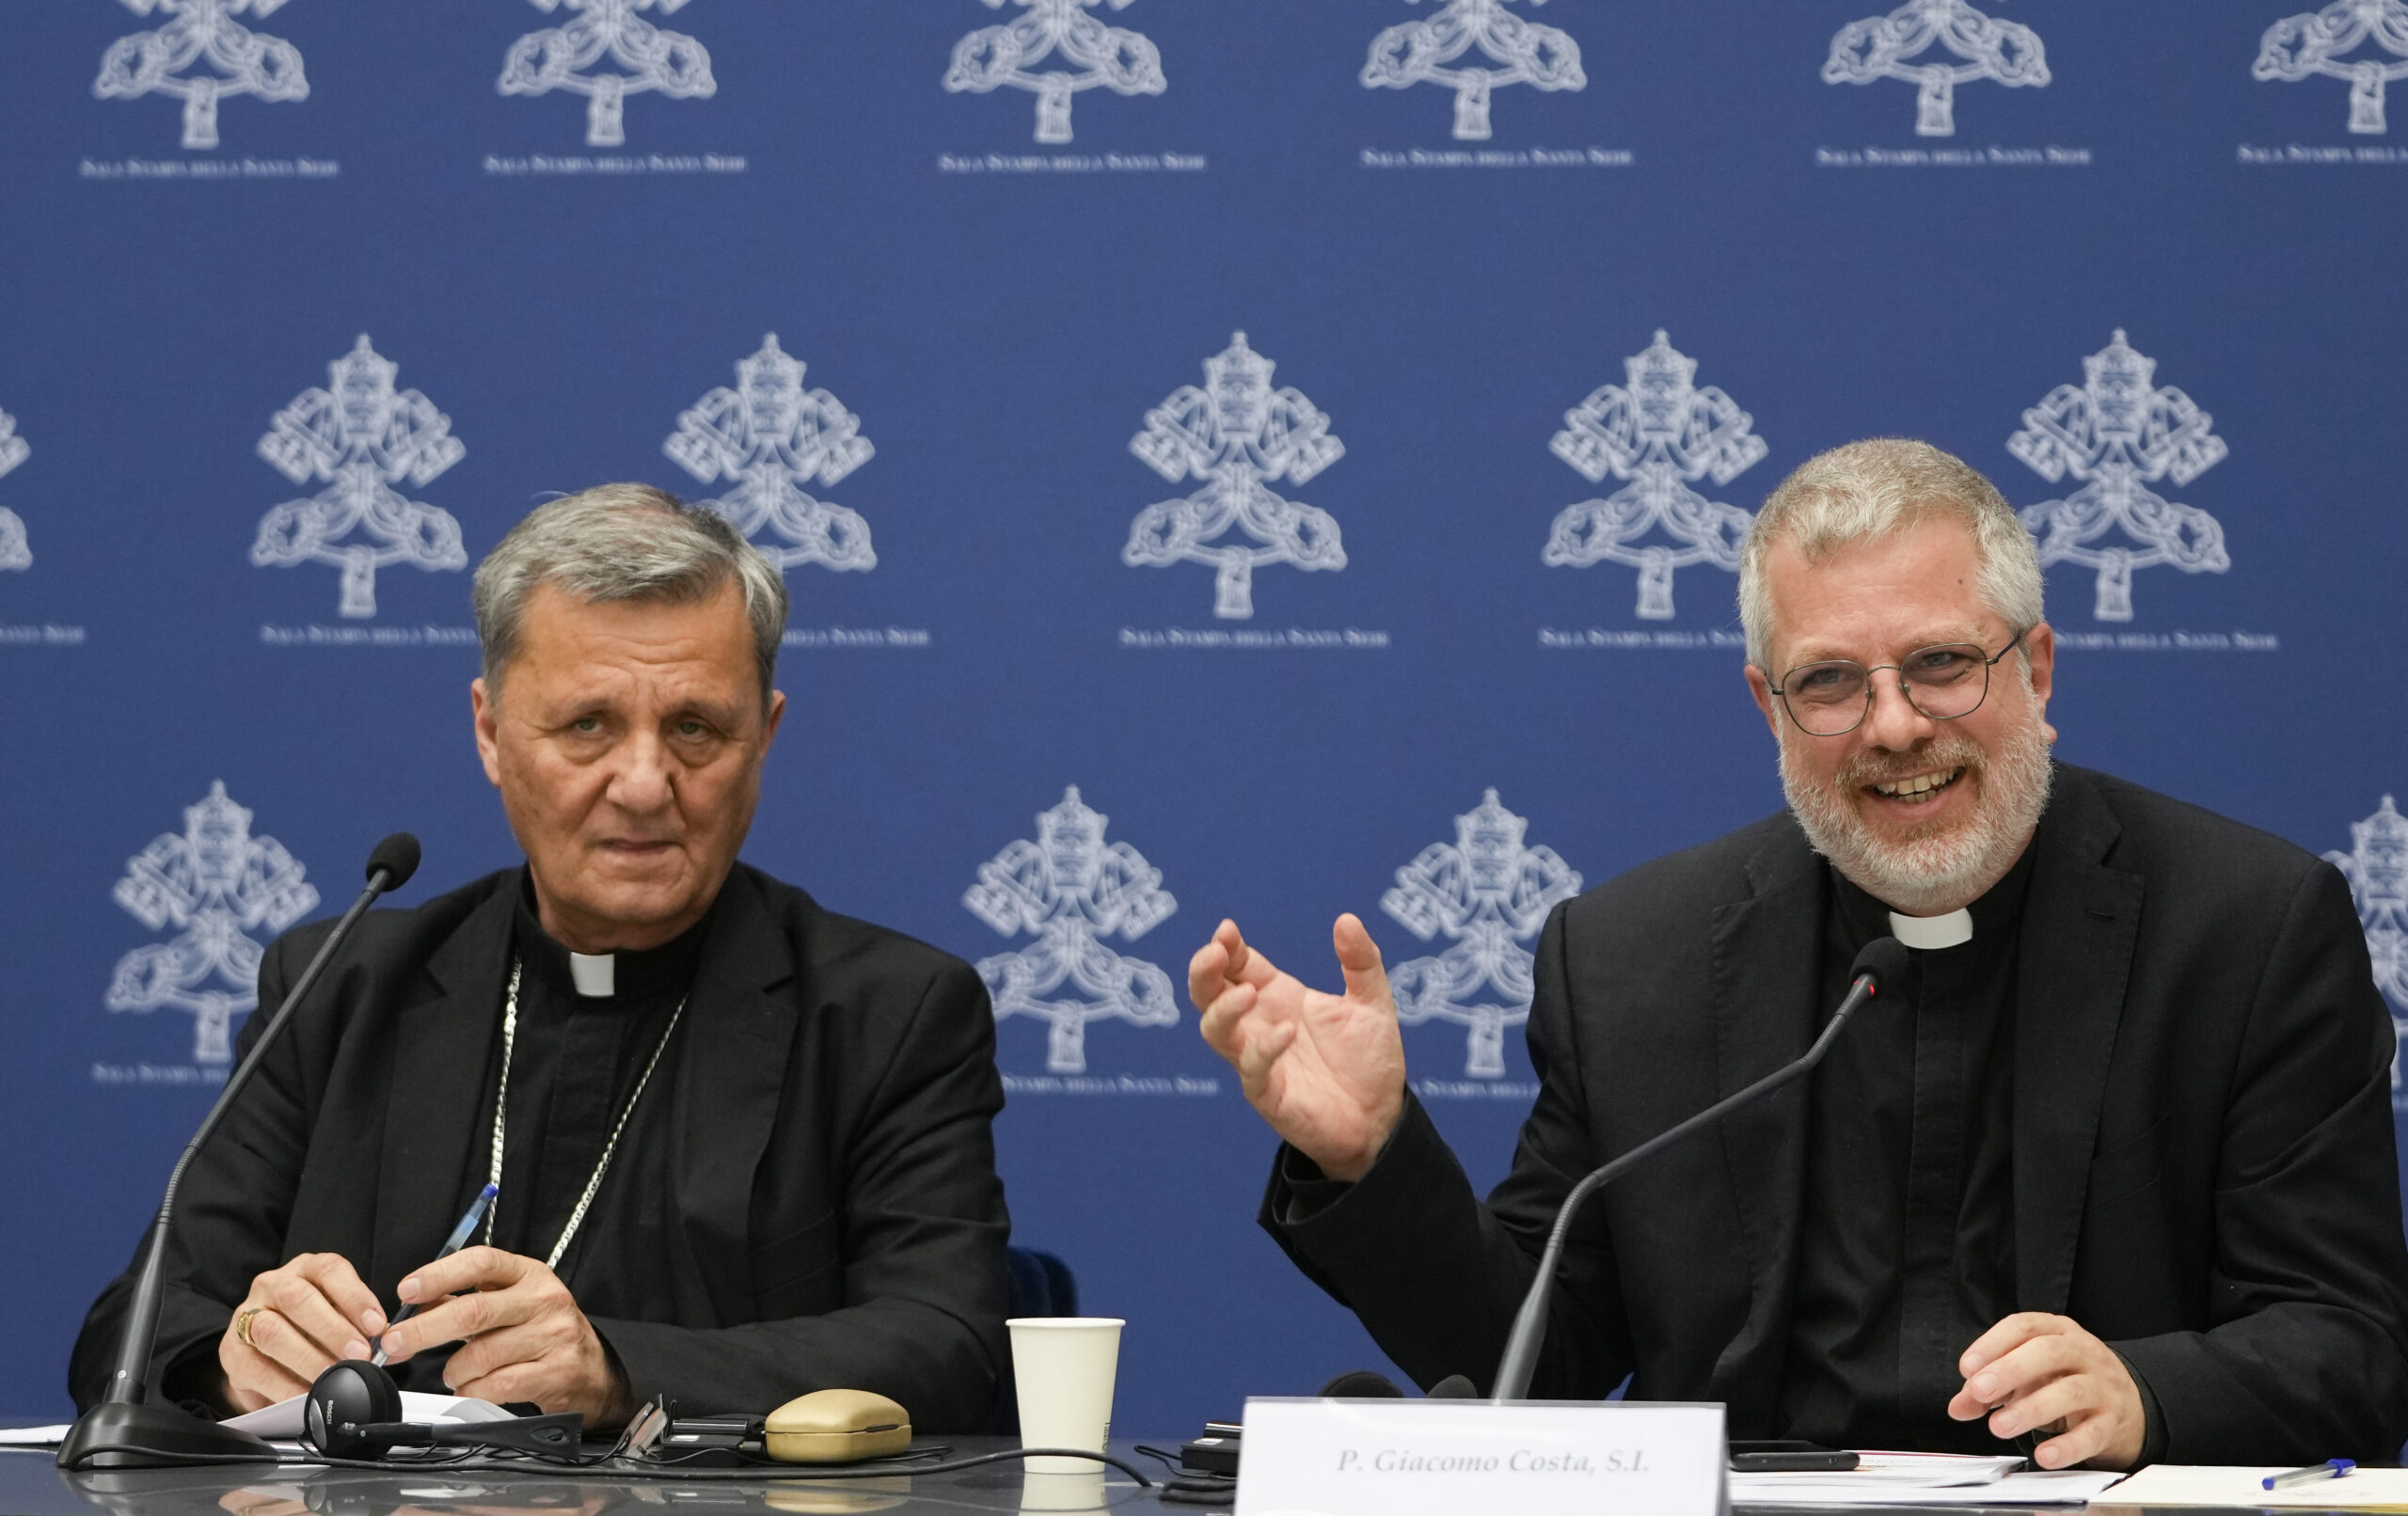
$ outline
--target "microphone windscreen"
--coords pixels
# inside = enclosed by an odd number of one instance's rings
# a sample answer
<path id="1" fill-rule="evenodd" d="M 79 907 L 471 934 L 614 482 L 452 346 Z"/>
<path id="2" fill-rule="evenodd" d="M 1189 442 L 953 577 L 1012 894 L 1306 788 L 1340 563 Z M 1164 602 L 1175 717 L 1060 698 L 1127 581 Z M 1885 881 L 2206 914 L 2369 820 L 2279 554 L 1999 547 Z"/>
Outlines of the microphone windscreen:
<path id="1" fill-rule="evenodd" d="M 406 832 L 397 832 L 385 837 L 372 850 L 367 864 L 367 877 L 372 881 L 381 870 L 388 876 L 385 891 L 398 890 L 412 877 L 420 861 L 420 845 L 415 836 Z"/>
<path id="2" fill-rule="evenodd" d="M 1404 1393 L 1391 1381 L 1374 1371 L 1355 1370 L 1340 1374 L 1324 1384 L 1317 1394 L 1322 1398 L 1402 1398 Z"/>
<path id="3" fill-rule="evenodd" d="M 1472 1381 L 1465 1375 L 1453 1373 L 1429 1387 L 1426 1398 L 1434 1399 L 1476 1398 L 1478 1392 Z"/>
<path id="4" fill-rule="evenodd" d="M 1849 971 L 1850 981 L 1868 974 L 1873 976 L 1875 992 L 1901 982 L 1908 970 L 1909 961 L 1908 949 L 1893 937 L 1883 937 L 1865 945 L 1855 957 Z"/>

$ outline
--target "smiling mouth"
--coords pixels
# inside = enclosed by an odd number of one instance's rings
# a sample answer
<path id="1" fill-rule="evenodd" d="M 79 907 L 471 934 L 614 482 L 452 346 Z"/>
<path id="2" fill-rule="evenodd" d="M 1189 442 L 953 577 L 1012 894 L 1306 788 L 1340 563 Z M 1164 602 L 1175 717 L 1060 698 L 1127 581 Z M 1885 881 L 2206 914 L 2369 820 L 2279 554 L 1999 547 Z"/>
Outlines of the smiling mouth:
<path id="1" fill-rule="evenodd" d="M 1914 804 L 1929 803 L 1962 777 L 1966 769 L 1959 766 L 1867 785 L 1867 791 L 1881 797 Z"/>

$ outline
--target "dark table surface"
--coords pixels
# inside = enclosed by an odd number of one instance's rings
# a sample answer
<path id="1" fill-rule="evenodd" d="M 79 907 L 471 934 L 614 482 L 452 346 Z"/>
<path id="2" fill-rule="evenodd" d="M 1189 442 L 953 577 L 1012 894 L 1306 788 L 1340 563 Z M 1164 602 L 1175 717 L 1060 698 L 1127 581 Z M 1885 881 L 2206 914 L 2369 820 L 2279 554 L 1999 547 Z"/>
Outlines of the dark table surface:
<path id="1" fill-rule="evenodd" d="M 952 1473 L 806 1483 L 651 1481 L 569 1471 L 363 1470 L 296 1464 L 71 1474 L 59 1470 L 48 1451 L 0 1450 L 0 1516 L 668 1516 L 681 1508 L 705 1516 L 771 1512 L 784 1516 L 882 1511 L 907 1516 L 941 1513 L 1049 1511 L 1195 1511 L 1199 1508 L 1166 1506 L 1117 1469 L 1069 1475 L 1033 1475 L 1007 1461 Z M 2033 1516 L 2081 1516 L 2082 1507 L 1816 1508 L 1805 1516 L 1965 1516 L 1968 1509 L 2029 1512 Z M 955 1438 L 945 1444 L 962 1456 L 1017 1445 L 1010 1438 Z M 1133 1445 L 1116 1441 L 1112 1450 L 1159 1480 L 1154 1461 L 1134 1453 Z M 1798 1508 L 1759 1508 L 1764 1516 L 1802 1516 Z M 2188 1508 L 2163 1516 L 2214 1516 L 2203 1508 Z M 2116 1516 L 2159 1508 L 2121 1507 Z"/>
<path id="2" fill-rule="evenodd" d="M 666 1516 L 677 1508 L 736 1516 L 740 1512 L 817 1513 L 891 1511 L 902 1516 L 929 1512 L 1196 1509 L 1162 1506 L 1125 1474 L 1114 1469 L 1066 1475 L 1024 1474 L 1015 1461 L 943 1474 L 784 1483 L 746 1480 L 680 1481 L 619 1477 L 569 1470 L 473 1471 L 435 1467 L 395 1471 L 264 1464 L 71 1474 L 57 1469 L 51 1452 L 0 1451 L 0 1516 Z M 1012 1438 L 952 1438 L 943 1443 L 959 1456 L 1019 1445 Z M 1160 1481 L 1159 1466 L 1117 1441 L 1112 1449 Z"/>

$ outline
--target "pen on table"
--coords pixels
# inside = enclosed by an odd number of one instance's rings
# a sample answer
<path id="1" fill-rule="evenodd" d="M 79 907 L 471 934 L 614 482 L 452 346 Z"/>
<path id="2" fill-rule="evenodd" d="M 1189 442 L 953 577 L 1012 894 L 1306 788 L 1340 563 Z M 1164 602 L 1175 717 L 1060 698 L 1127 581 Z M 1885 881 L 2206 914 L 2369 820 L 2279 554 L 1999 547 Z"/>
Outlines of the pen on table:
<path id="1" fill-rule="evenodd" d="M 440 1261 L 458 1252 L 465 1245 L 498 1192 L 498 1185 L 489 1182 L 484 1186 L 476 1199 L 460 1220 L 433 1261 Z M 388 1330 L 409 1319 L 419 1309 L 415 1303 L 404 1304 L 388 1324 Z M 380 1333 L 371 1362 L 380 1367 L 388 1362 Z"/>
<path id="2" fill-rule="evenodd" d="M 2262 1488 L 2271 1491 L 2327 1478 L 2337 1478 L 2349 1475 L 2356 1466 L 2354 1460 L 2334 1459 L 2323 1462 L 2280 1473 L 2261 1478 Z"/>

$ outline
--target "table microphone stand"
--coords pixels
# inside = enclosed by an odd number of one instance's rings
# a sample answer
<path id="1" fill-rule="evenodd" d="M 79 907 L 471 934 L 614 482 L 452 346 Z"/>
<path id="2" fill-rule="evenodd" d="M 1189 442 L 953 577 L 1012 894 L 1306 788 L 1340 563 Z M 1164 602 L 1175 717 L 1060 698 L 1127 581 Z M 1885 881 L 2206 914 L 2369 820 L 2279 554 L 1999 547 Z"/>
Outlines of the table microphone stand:
<path id="1" fill-rule="evenodd" d="M 326 939 L 225 1085 L 172 1171 L 147 1239 L 126 1320 L 119 1360 L 104 1398 L 78 1419 L 58 1451 L 56 1462 L 66 1469 L 135 1468 L 277 1460 L 277 1452 L 260 1437 L 148 1399 L 149 1364 L 155 1343 L 164 1287 L 164 1253 L 178 1189 L 192 1160 L 220 1122 L 355 924 L 379 895 L 406 882 L 420 862 L 420 844 L 407 833 L 395 833 L 377 845 L 369 861 L 367 887 Z"/>

